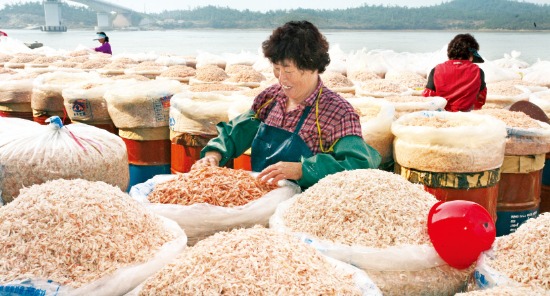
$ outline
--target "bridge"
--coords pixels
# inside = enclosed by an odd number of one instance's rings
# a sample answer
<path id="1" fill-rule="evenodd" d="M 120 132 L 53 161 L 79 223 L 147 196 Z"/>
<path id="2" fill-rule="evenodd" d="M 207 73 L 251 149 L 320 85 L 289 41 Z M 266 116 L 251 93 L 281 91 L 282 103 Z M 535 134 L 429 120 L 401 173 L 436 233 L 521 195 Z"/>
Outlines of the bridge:
<path id="1" fill-rule="evenodd" d="M 144 18 L 144 15 L 133 10 L 132 9 L 115 4 L 110 1 L 94 0 L 71 0 L 67 2 L 73 2 L 82 4 L 96 11 L 97 15 L 97 25 L 95 28 L 96 31 L 103 31 L 115 28 L 120 28 L 135 27 L 139 26 L 140 21 Z M 44 5 L 46 25 L 41 28 L 44 31 L 56 31 L 63 32 L 67 30 L 66 26 L 61 25 L 62 16 L 60 4 L 61 0 L 43 0 Z"/>

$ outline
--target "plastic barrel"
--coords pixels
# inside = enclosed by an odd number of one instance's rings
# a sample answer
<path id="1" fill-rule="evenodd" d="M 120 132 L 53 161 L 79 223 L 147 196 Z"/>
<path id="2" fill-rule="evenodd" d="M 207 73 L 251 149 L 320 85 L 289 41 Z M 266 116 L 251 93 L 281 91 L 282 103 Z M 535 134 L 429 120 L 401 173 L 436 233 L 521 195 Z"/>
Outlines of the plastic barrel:
<path id="1" fill-rule="evenodd" d="M 236 169 L 240 169 L 250 171 L 252 171 L 251 158 L 251 150 L 249 149 L 241 155 L 233 160 L 233 168 Z"/>
<path id="2" fill-rule="evenodd" d="M 30 103 L 0 103 L 0 117 L 8 117 L 25 119 L 33 121 L 33 114 L 31 106 L 30 108 Z"/>
<path id="3" fill-rule="evenodd" d="M 133 140 L 122 137 L 122 139 L 125 143 L 128 151 L 128 160 L 130 164 L 139 165 L 170 165 L 170 140 L 149 140 L 143 141 L 137 140 Z"/>
<path id="4" fill-rule="evenodd" d="M 500 168 L 481 172 L 463 173 L 441 172 L 429 172 L 406 168 L 396 165 L 396 171 L 412 183 L 416 183 L 423 184 L 426 191 L 432 194 L 440 201 L 465 200 L 476 202 L 485 208 L 489 213 L 495 222 L 497 218 L 496 209 L 499 189 L 498 186 L 500 175 Z"/>
<path id="5" fill-rule="evenodd" d="M 534 218 L 538 216 L 541 196 L 542 170 L 545 165 L 546 154 L 540 154 L 538 155 L 528 155 L 520 156 L 506 155 L 501 170 L 501 178 L 499 184 L 499 193 L 497 205 L 497 219 L 496 224 L 497 236 L 507 235 L 513 232 L 524 222 L 530 218 Z"/>
<path id="6" fill-rule="evenodd" d="M 539 211 L 541 188 L 542 171 L 535 171 L 530 173 L 519 173 L 515 174 L 507 173 L 502 173 L 499 183 L 499 191 L 497 205 L 497 219 L 496 224 L 497 236 L 507 235 L 513 232 L 524 222 L 530 218 L 537 218 Z"/>
<path id="7" fill-rule="evenodd" d="M 170 174 L 170 165 L 169 161 L 170 157 L 169 140 L 155 140 L 141 141 L 122 138 L 126 145 L 128 153 L 130 179 L 128 189 L 135 185 L 146 181 L 159 174 Z"/>
<path id="8" fill-rule="evenodd" d="M 172 138 L 171 145 L 171 173 L 184 173 L 189 172 L 193 164 L 200 159 L 200 152 L 205 147 L 209 140 L 216 136 L 210 135 L 196 135 L 188 133 L 184 133 Z"/>

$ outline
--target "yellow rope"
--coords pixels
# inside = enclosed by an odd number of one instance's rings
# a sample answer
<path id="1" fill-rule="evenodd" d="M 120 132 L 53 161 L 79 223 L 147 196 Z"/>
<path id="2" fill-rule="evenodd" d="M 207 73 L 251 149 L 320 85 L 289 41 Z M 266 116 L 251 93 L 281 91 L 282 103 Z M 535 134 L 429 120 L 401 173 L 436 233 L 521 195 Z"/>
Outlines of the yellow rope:
<path id="1" fill-rule="evenodd" d="M 333 149 L 335 145 L 338 140 L 333 143 L 329 148 L 330 149 L 326 150 L 323 148 L 322 137 L 321 129 L 319 121 L 319 105 L 320 97 L 322 93 L 322 88 L 321 88 L 317 97 L 316 104 L 316 123 L 319 136 L 319 143 L 321 152 L 325 153 L 332 152 L 335 150 Z"/>

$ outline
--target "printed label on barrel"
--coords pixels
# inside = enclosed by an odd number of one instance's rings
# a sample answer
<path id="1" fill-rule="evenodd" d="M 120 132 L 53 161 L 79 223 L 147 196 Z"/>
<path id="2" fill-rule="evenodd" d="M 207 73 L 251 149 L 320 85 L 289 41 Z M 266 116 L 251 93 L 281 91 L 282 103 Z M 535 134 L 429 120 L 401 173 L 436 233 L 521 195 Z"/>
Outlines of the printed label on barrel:
<path id="1" fill-rule="evenodd" d="M 516 231 L 518 227 L 530 218 L 537 218 L 539 210 L 537 207 L 536 209 L 527 210 L 523 211 L 497 211 L 497 220 L 495 224 L 496 228 L 497 236 L 507 235 Z"/>
<path id="2" fill-rule="evenodd" d="M 167 121 L 169 117 L 169 115 L 170 101 L 173 95 L 169 95 L 159 98 L 160 99 L 154 101 L 153 104 L 153 108 L 156 122 L 160 122 Z"/>
<path id="3" fill-rule="evenodd" d="M 93 118 L 92 110 L 90 102 L 86 99 L 77 99 L 71 102 L 72 103 L 73 119 L 89 119 Z"/>

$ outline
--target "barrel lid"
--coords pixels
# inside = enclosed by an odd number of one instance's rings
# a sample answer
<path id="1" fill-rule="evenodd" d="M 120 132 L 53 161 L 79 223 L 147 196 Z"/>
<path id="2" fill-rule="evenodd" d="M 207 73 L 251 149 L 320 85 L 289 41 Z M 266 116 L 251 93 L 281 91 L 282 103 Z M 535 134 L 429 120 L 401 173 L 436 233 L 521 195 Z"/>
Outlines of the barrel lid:
<path id="1" fill-rule="evenodd" d="M 522 112 L 526 114 L 532 118 L 550 124 L 550 121 L 548 117 L 542 109 L 536 105 L 530 102 L 526 101 L 518 101 L 510 106 L 509 110 L 512 111 L 518 111 Z"/>

